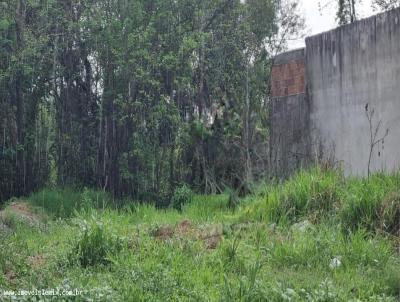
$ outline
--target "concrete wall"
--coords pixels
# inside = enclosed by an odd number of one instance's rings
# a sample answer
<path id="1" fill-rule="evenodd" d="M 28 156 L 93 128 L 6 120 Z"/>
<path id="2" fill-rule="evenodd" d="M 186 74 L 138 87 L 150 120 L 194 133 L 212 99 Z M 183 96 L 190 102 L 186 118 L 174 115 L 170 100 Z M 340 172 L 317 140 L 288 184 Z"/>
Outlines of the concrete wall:
<path id="1" fill-rule="evenodd" d="M 365 175 L 367 171 L 368 161 L 370 150 L 370 130 L 365 108 L 367 103 L 369 111 L 374 110 L 373 127 L 374 133 L 378 123 L 382 123 L 377 138 L 384 137 L 387 128 L 390 132 L 384 142 L 375 147 L 371 165 L 373 170 L 392 170 L 400 168 L 400 10 L 394 10 L 387 13 L 379 15 L 315 36 L 306 39 L 306 69 L 310 108 L 310 128 L 313 142 L 321 142 L 324 147 L 325 156 L 329 154 L 334 154 L 336 160 L 341 162 L 347 174 Z"/>
<path id="2" fill-rule="evenodd" d="M 295 61 L 301 56 L 301 50 L 278 56 L 273 67 L 271 117 L 271 160 L 279 175 L 285 176 L 300 164 L 294 162 L 290 154 L 306 152 L 308 157 L 314 160 L 318 157 L 329 158 L 341 163 L 347 175 L 363 175 L 367 173 L 368 160 L 370 152 L 370 130 L 365 108 L 368 103 L 368 112 L 375 111 L 372 123 L 374 133 L 378 123 L 382 124 L 376 138 L 384 137 L 387 128 L 390 132 L 386 139 L 374 148 L 371 166 L 373 170 L 394 170 L 400 168 L 400 8 L 318 35 L 306 39 L 305 66 L 307 93 L 289 94 L 293 90 L 282 88 L 282 72 L 278 70 L 286 70 L 280 65 Z M 299 82 L 290 81 L 290 77 L 283 79 L 288 85 Z"/>

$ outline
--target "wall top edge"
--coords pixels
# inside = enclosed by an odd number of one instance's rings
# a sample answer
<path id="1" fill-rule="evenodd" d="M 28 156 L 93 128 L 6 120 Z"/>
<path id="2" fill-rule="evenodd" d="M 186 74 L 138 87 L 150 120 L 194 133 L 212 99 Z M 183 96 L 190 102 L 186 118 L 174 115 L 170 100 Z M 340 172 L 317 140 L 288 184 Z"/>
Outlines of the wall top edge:
<path id="1" fill-rule="evenodd" d="M 305 48 L 299 48 L 297 49 L 296 49 L 281 53 L 277 55 L 273 58 L 273 65 L 280 65 L 288 63 L 292 61 L 297 61 L 304 60 L 305 56 Z"/>
<path id="2" fill-rule="evenodd" d="M 369 17 L 358 20 L 352 23 L 346 24 L 318 34 L 306 37 L 305 41 L 306 43 L 306 49 L 310 42 L 314 40 L 323 38 L 325 36 L 332 35 L 338 32 L 342 31 L 357 30 L 358 26 L 365 24 L 368 24 L 373 23 L 380 20 L 391 18 L 395 18 L 400 16 L 400 7 L 373 15 Z"/>

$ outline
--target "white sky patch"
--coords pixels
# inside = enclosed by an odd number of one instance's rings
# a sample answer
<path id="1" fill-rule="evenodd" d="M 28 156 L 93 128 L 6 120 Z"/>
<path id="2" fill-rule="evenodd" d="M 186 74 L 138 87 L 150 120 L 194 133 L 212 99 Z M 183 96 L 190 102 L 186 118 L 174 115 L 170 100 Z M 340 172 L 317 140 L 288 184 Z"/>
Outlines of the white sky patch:
<path id="1" fill-rule="evenodd" d="M 299 0 L 300 4 L 300 10 L 301 14 L 305 17 L 306 25 L 305 33 L 307 37 L 313 35 L 330 30 L 338 26 L 336 18 L 337 4 L 337 0 Z M 363 18 L 371 16 L 375 13 L 371 7 L 372 0 L 361 0 L 361 2 L 358 6 L 358 11 L 359 18 Z M 301 39 L 289 42 L 289 49 L 293 49 L 297 48 L 304 47 L 305 43 L 303 37 Z"/>

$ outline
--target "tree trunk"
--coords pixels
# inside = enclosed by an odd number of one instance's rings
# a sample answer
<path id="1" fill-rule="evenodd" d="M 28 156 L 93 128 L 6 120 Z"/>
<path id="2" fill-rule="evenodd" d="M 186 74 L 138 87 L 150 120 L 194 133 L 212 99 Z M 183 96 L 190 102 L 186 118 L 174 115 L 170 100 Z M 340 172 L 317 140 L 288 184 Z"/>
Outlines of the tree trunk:
<path id="1" fill-rule="evenodd" d="M 24 109 L 23 86 L 23 73 L 22 68 L 23 67 L 19 66 L 16 73 L 15 78 L 15 94 L 16 116 L 17 135 L 16 158 L 17 180 L 16 187 L 19 194 L 22 194 L 26 192 L 26 177 L 24 143 Z M 24 0 L 18 0 L 17 4 L 16 15 L 16 44 L 17 52 L 20 56 L 20 59 L 22 59 L 22 53 L 24 45 L 24 36 L 23 38 L 25 23 L 25 4 Z"/>

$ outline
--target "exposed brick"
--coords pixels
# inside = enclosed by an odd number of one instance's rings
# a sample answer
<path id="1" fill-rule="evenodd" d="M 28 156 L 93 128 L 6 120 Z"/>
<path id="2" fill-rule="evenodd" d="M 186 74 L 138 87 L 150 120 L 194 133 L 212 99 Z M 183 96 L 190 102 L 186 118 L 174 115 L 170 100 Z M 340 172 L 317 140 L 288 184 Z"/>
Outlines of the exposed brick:
<path id="1" fill-rule="evenodd" d="M 292 61 L 285 64 L 278 65 L 272 66 L 272 96 L 277 97 L 300 94 L 305 92 L 305 66 L 303 61 Z"/>

